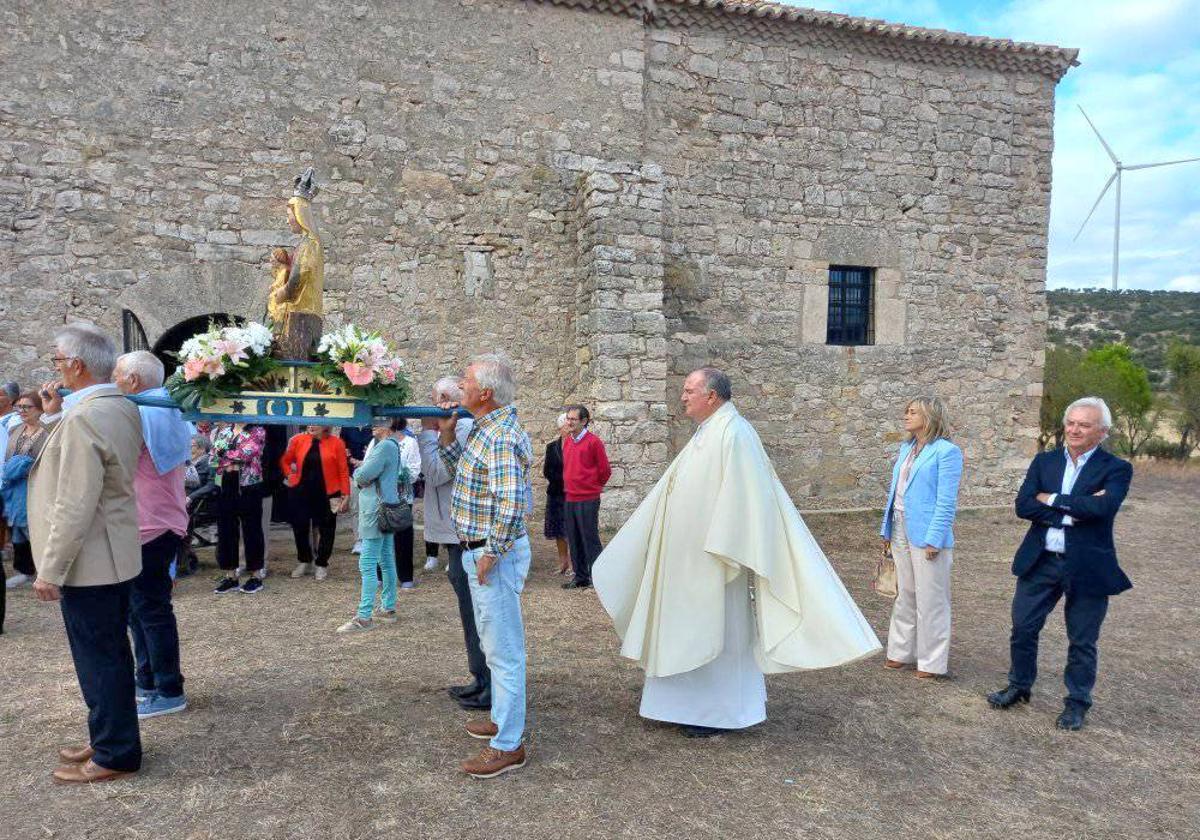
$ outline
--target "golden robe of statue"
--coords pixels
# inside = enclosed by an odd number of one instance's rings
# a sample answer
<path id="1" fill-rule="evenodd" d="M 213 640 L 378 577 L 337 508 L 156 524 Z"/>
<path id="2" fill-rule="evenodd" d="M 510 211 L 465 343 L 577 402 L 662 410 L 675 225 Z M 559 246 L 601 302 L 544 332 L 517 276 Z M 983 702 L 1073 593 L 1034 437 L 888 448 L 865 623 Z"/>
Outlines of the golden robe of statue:
<path id="1" fill-rule="evenodd" d="M 307 191 L 308 197 L 297 194 L 288 201 L 288 222 L 292 231 L 302 235 L 302 239 L 286 261 L 276 254 L 272 270 L 273 280 L 268 298 L 268 313 L 276 331 L 276 356 L 281 358 L 307 360 L 321 334 L 323 311 L 322 297 L 323 291 L 324 255 L 311 206 L 311 198 L 317 193 L 310 170 L 297 179 L 297 192 Z"/>

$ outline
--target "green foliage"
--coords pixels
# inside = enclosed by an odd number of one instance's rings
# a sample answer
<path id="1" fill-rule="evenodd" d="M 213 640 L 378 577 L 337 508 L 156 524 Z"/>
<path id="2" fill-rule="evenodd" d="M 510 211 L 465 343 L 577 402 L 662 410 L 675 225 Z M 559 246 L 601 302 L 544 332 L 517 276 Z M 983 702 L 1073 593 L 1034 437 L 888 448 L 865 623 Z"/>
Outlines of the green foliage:
<path id="1" fill-rule="evenodd" d="M 1122 342 L 1130 347 L 1133 360 L 1147 369 L 1152 386 L 1160 388 L 1166 385 L 1168 371 L 1167 352 L 1173 341 L 1200 346 L 1200 294 L 1192 292 L 1151 291 L 1053 290 L 1047 292 L 1049 312 L 1048 340 L 1055 347 L 1074 347 L 1087 351 L 1109 343 Z"/>
<path id="2" fill-rule="evenodd" d="M 1096 396 L 1103 398 L 1113 412 L 1115 426 L 1113 433 L 1115 448 L 1130 456 L 1137 456 L 1152 435 L 1159 417 L 1146 369 L 1133 360 L 1131 349 L 1127 345 L 1111 344 L 1085 353 L 1072 349 L 1051 348 L 1047 354 L 1044 389 L 1041 410 L 1041 439 L 1043 446 L 1053 437 L 1056 446 L 1062 443 L 1061 423 L 1068 404 L 1081 397 Z"/>
<path id="3" fill-rule="evenodd" d="M 1147 457 L 1157 460 L 1173 460 L 1179 458 L 1179 449 L 1177 445 L 1169 442 L 1160 437 L 1154 436 L 1149 439 L 1141 450 L 1141 454 Z"/>
<path id="4" fill-rule="evenodd" d="M 1176 428 L 1180 435 L 1180 441 L 1176 455 L 1182 459 L 1190 458 L 1200 441 L 1200 346 L 1174 342 L 1168 350 L 1167 361 L 1171 374 L 1173 395 L 1177 412 L 1175 419 Z"/>

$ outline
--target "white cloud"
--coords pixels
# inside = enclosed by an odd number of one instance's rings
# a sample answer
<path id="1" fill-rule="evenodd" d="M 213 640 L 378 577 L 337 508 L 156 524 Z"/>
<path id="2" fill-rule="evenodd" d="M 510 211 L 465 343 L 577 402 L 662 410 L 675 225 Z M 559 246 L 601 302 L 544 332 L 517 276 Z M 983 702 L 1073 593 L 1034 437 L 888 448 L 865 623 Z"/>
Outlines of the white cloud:
<path id="1" fill-rule="evenodd" d="M 1176 291 L 1181 291 L 1200 292 L 1200 275 L 1182 275 L 1174 278 L 1167 284 L 1167 288 Z"/>

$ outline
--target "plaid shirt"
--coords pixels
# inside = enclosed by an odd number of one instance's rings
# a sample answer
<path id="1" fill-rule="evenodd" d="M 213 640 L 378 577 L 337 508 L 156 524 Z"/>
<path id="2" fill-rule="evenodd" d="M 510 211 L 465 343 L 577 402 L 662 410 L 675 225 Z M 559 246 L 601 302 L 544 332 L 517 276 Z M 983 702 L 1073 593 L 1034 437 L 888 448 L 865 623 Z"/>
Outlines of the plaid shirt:
<path id="1" fill-rule="evenodd" d="M 519 424 L 515 407 L 503 406 L 478 419 L 464 442 L 455 441 L 447 446 L 439 446 L 438 455 L 455 477 L 451 499 L 451 517 L 459 537 L 463 541 L 487 540 L 488 553 L 498 557 L 510 550 L 514 542 L 526 533 L 524 518 L 528 510 L 528 474 L 532 459 L 532 447 L 528 436 Z"/>

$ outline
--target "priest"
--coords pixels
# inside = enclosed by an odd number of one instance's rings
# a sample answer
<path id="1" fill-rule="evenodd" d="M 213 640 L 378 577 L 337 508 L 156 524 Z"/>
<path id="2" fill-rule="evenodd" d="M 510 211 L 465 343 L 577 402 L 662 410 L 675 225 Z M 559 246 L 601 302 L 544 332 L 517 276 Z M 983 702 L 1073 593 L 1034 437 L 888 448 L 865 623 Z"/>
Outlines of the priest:
<path id="1" fill-rule="evenodd" d="M 640 716 L 681 725 L 685 736 L 705 737 L 754 725 L 766 720 L 765 674 L 832 667 L 872 655 L 882 646 L 800 517 L 777 476 L 755 430 L 733 406 L 730 378 L 715 368 L 702 368 L 688 375 L 681 394 L 685 414 L 699 425 L 692 438 L 597 560 L 593 572 L 593 584 L 621 639 L 621 655 L 638 662 L 646 673 Z"/>

